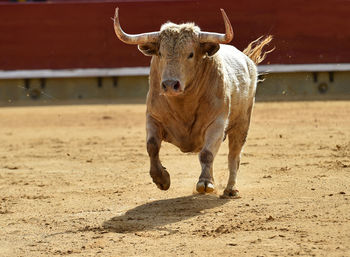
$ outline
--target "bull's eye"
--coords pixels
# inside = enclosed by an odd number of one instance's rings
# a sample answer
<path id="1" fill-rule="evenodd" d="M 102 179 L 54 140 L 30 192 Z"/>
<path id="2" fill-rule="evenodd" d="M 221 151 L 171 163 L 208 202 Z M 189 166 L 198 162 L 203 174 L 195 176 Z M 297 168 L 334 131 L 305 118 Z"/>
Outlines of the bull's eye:
<path id="1" fill-rule="evenodd" d="M 192 57 L 194 56 L 193 52 L 191 52 L 188 57 L 188 59 L 194 58 Z"/>
<path id="2" fill-rule="evenodd" d="M 159 52 L 158 54 L 160 58 L 162 55 L 160 51 Z"/>

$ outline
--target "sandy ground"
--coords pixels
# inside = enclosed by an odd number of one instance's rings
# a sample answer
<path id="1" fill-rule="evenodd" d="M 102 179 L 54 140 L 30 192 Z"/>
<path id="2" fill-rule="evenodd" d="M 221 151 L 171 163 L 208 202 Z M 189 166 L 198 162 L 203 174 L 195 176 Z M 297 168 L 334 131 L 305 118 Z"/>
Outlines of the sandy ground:
<path id="1" fill-rule="evenodd" d="M 83 256 L 300 256 L 350 256 L 350 102 L 294 102 L 290 103 L 257 103 L 255 109 L 238 179 L 241 199 L 228 200 L 219 198 L 227 180 L 227 142 L 223 143 L 214 164 L 214 172 L 218 193 L 213 195 L 198 195 L 193 193 L 200 171 L 197 155 L 182 153 L 171 144 L 162 144 L 161 158 L 171 175 L 172 185 L 168 192 L 161 191 L 152 183 L 148 173 L 149 163 L 145 145 L 145 105 L 108 105 L 0 108 L 0 256 L 49 256 L 60 255 Z"/>

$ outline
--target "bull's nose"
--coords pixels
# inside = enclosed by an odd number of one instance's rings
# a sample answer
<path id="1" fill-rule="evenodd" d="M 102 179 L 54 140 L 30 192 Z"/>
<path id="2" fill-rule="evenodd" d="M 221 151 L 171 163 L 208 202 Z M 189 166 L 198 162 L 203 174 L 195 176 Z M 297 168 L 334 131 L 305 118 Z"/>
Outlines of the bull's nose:
<path id="1" fill-rule="evenodd" d="M 162 82 L 162 87 L 166 92 L 169 88 L 170 89 L 177 91 L 180 89 L 180 82 L 176 80 L 166 80 Z"/>

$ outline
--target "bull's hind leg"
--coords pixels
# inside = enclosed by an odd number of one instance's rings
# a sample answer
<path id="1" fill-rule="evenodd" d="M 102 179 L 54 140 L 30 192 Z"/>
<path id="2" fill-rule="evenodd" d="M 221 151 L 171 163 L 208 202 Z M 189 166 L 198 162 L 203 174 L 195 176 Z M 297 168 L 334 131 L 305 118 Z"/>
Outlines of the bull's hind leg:
<path id="1" fill-rule="evenodd" d="M 239 168 L 240 162 L 240 156 L 241 152 L 245 139 L 246 135 L 238 133 L 239 134 L 238 136 L 236 133 L 232 133 L 228 135 L 229 141 L 228 167 L 229 169 L 229 177 L 228 182 L 223 195 L 225 197 L 237 197 L 238 195 L 238 191 L 236 186 L 236 182 L 237 174 Z"/>
<path id="2" fill-rule="evenodd" d="M 150 175 L 155 183 L 159 189 L 164 190 L 168 190 L 170 186 L 170 178 L 169 174 L 166 170 L 161 164 L 159 157 L 159 152 L 161 144 L 162 138 L 162 132 L 160 127 L 154 119 L 147 114 L 146 120 L 147 140 L 147 151 L 149 155 L 150 159 Z"/>
<path id="3" fill-rule="evenodd" d="M 229 171 L 229 177 L 227 185 L 224 191 L 223 197 L 238 197 L 238 191 L 236 186 L 236 182 L 237 174 L 239 168 L 240 162 L 240 155 L 246 139 L 248 132 L 250 120 L 251 113 L 253 104 L 251 104 L 247 111 L 246 119 L 241 120 L 236 123 L 231 131 L 228 135 L 229 143 L 228 165 Z"/>
<path id="4" fill-rule="evenodd" d="M 205 137 L 205 141 L 204 146 L 199 154 L 199 158 L 202 170 L 199 180 L 196 186 L 197 192 L 202 193 L 210 193 L 214 191 L 213 165 L 214 159 L 217 153 L 222 141 L 224 131 L 224 127 L 225 121 L 221 118 L 219 118 L 209 126 L 206 132 Z"/>

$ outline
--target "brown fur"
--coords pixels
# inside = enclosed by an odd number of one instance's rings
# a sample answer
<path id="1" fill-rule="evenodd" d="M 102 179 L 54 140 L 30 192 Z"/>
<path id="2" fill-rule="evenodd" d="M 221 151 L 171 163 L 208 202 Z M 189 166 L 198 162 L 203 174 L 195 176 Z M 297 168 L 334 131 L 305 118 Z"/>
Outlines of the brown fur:
<path id="1" fill-rule="evenodd" d="M 242 52 L 230 45 L 221 44 L 222 40 L 206 37 L 206 33 L 201 33 L 200 28 L 192 23 L 180 24 L 168 23 L 163 24 L 159 32 L 153 34 L 153 40 L 145 41 L 139 40 L 138 49 L 147 56 L 152 56 L 149 81 L 150 86 L 147 97 L 146 123 L 147 139 L 147 149 L 150 159 L 150 174 L 154 182 L 160 189 L 167 190 L 170 185 L 170 176 L 159 160 L 159 151 L 162 141 L 166 141 L 180 148 L 184 152 L 199 152 L 199 158 L 202 170 L 196 188 L 199 193 L 214 192 L 213 161 L 218 151 L 223 137 L 228 133 L 229 139 L 229 150 L 228 159 L 229 177 L 224 194 L 229 197 L 235 196 L 237 192 L 236 185 L 237 171 L 239 167 L 240 153 L 247 136 L 258 77 L 256 64 L 263 61 L 269 51 L 263 53 L 262 48 L 272 40 L 272 36 L 255 40 Z M 225 12 L 221 10 L 224 17 L 226 30 L 232 30 Z"/>
<path id="2" fill-rule="evenodd" d="M 214 159 L 213 155 L 210 151 L 206 150 L 204 150 L 204 151 L 200 153 L 200 161 L 205 164 L 210 164 L 212 163 Z"/>
<path id="3" fill-rule="evenodd" d="M 149 52 L 153 53 L 150 70 L 150 85 L 147 100 L 147 147 L 151 161 L 151 175 L 154 181 L 161 190 L 169 189 L 170 183 L 169 173 L 161 166 L 158 156 L 161 141 L 166 141 L 180 148 L 184 152 L 198 152 L 202 170 L 197 187 L 197 192 L 210 192 L 213 188 L 213 162 L 225 133 L 229 135 L 229 178 L 225 193 L 229 196 L 236 194 L 236 176 L 239 165 L 240 153 L 247 136 L 255 93 L 257 77 L 256 64 L 261 62 L 268 52 L 263 53 L 262 48 L 272 40 L 271 35 L 260 41 L 261 38 L 251 43 L 243 53 L 233 47 L 226 45 L 201 44 L 198 38 L 199 27 L 190 23 L 178 25 L 171 23 L 167 23 L 162 26 L 158 43 L 140 48 L 143 53 L 146 48 L 146 56 Z M 170 94 L 162 88 L 162 81 L 170 79 L 180 81 L 181 93 L 174 96 Z M 208 52 L 208 48 L 216 50 Z M 214 54 L 220 49 L 219 54 Z M 188 57 L 191 52 L 191 58 Z M 153 157 L 155 152 L 157 156 Z"/>

